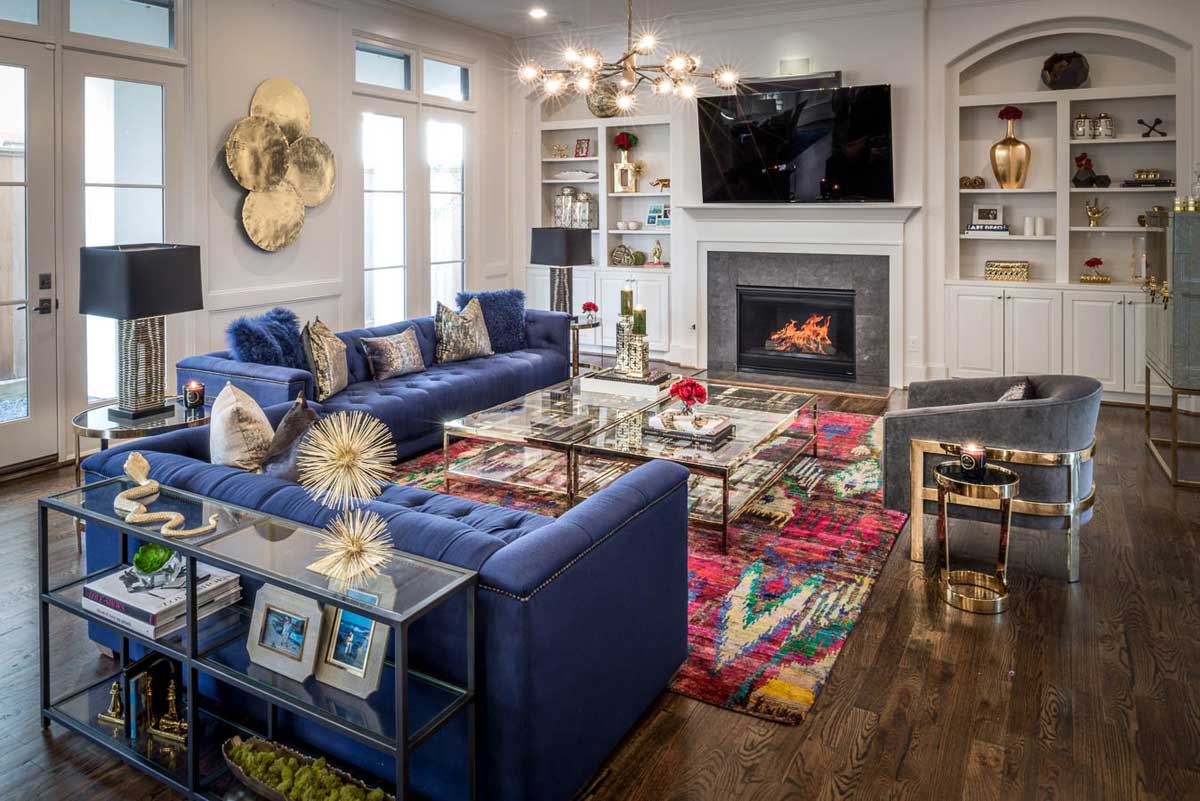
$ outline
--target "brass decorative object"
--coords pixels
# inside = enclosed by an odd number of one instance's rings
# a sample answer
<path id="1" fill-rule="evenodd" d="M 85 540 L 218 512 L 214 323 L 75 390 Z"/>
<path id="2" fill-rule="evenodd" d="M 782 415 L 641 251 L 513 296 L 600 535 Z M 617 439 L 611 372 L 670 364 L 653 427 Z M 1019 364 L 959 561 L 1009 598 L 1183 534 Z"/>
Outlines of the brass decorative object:
<path id="1" fill-rule="evenodd" d="M 985 264 L 985 280 L 994 281 L 1025 282 L 1029 281 L 1029 269 L 1030 265 L 1028 261 L 1010 261 L 988 260 Z"/>
<path id="2" fill-rule="evenodd" d="M 314 207 L 324 203 L 333 192 L 336 181 L 336 165 L 333 152 L 325 142 L 314 137 L 304 136 L 290 144 L 288 148 L 288 163 L 286 171 L 286 179 L 297 191 L 306 207 Z"/>
<path id="3" fill-rule="evenodd" d="M 308 569 L 338 581 L 351 583 L 376 577 L 381 569 L 392 557 L 394 553 L 385 521 L 376 514 L 360 509 L 344 511 L 330 523 L 316 548 L 327 554 L 309 565 Z"/>
<path id="4" fill-rule="evenodd" d="M 617 266 L 632 266 L 634 262 L 633 250 L 623 243 L 616 246 L 610 253 L 610 264 Z"/>
<path id="5" fill-rule="evenodd" d="M 275 252 L 290 244 L 298 237 L 305 221 L 305 205 L 299 193 L 290 183 L 284 182 L 273 190 L 251 192 L 242 204 L 242 224 L 250 240 L 260 248 L 269 252 Z"/>
<path id="6" fill-rule="evenodd" d="M 629 375 L 632 368 L 632 346 L 631 346 L 633 323 L 632 315 L 621 315 L 617 318 L 616 327 L 616 371 L 624 375 Z"/>
<path id="7" fill-rule="evenodd" d="M 118 726 L 124 726 L 124 714 L 120 698 L 121 694 L 121 687 L 120 682 L 114 680 L 110 688 L 110 700 L 109 705 L 106 711 L 98 713 L 96 718 L 101 722 Z"/>
<path id="8" fill-rule="evenodd" d="M 613 165 L 613 193 L 636 193 L 638 189 L 638 182 L 642 169 L 642 165 L 628 161 L 628 150 L 621 150 L 621 161 Z"/>
<path id="9" fill-rule="evenodd" d="M 660 177 L 650 182 L 650 185 L 656 188 L 661 192 L 665 192 L 671 188 L 671 179 L 667 178 L 662 178 Z"/>
<path id="10" fill-rule="evenodd" d="M 331 508 L 340 509 L 350 508 L 378 495 L 384 482 L 390 478 L 396 454 L 390 430 L 378 418 L 361 411 L 333 413 L 315 423 L 299 449 L 297 457 L 299 480 L 313 499 Z"/>
<path id="11" fill-rule="evenodd" d="M 1139 168 L 1134 171 L 1134 180 L 1141 182 L 1157 181 L 1162 179 L 1161 168 Z"/>
<path id="12" fill-rule="evenodd" d="M 191 529 L 181 529 L 186 519 L 182 513 L 174 511 L 150 512 L 142 500 L 152 503 L 159 497 L 160 483 L 149 477 L 150 465 L 143 455 L 135 451 L 128 456 L 124 465 L 124 473 L 136 486 L 119 493 L 113 501 L 114 510 L 123 513 L 125 522 L 134 524 L 161 523 L 160 534 L 167 537 L 190 537 L 215 531 L 219 514 L 211 514 L 207 525 Z"/>
<path id="13" fill-rule="evenodd" d="M 622 92 L 614 81 L 600 81 L 595 85 L 595 90 L 586 95 L 586 104 L 591 114 L 598 118 L 610 118 L 617 115 L 620 111 L 617 105 L 617 97 Z"/>
<path id="14" fill-rule="evenodd" d="M 244 188 L 251 191 L 268 191 L 276 187 L 286 178 L 289 162 L 289 144 L 281 128 L 274 122 L 264 117 L 248 116 L 236 123 L 226 140 L 225 149 L 226 164 L 236 181 Z"/>
<path id="15" fill-rule="evenodd" d="M 991 147 L 990 160 L 993 172 L 1001 189 L 1018 189 L 1024 186 L 1028 173 L 1031 157 L 1031 150 L 1028 144 L 1015 137 L 1014 119 L 1008 119 L 1006 136 Z"/>
<path id="16" fill-rule="evenodd" d="M 311 122 L 311 112 L 308 100 L 299 86 L 286 78 L 272 78 L 264 81 L 258 86 L 251 101 L 250 112 L 253 116 L 265 117 L 275 123 L 281 128 L 289 143 L 309 134 Z"/>
<path id="17" fill-rule="evenodd" d="M 180 717 L 177 708 L 176 682 L 173 678 L 169 680 L 167 691 L 167 710 L 157 721 L 149 726 L 149 734 L 177 743 L 187 743 L 188 723 Z"/>
<path id="18" fill-rule="evenodd" d="M 1098 228 L 1102 219 L 1109 211 L 1109 207 L 1101 207 L 1098 197 L 1089 204 L 1085 199 L 1085 209 L 1088 219 L 1088 228 Z"/>
<path id="19" fill-rule="evenodd" d="M 118 353 L 118 395 L 122 410 L 134 415 L 162 410 L 165 391 L 165 321 L 163 316 L 152 316 L 135 319 L 119 319 L 117 325 Z"/>
<path id="20" fill-rule="evenodd" d="M 564 159 L 569 157 L 570 150 L 567 144 L 556 144 L 551 146 L 552 153 L 552 157 L 558 159 Z"/>

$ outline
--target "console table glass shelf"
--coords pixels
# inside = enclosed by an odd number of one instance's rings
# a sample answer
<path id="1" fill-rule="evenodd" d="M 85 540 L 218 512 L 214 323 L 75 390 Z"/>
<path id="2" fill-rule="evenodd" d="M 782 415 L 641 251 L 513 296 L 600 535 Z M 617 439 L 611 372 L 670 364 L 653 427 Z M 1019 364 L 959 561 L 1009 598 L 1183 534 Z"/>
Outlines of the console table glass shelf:
<path id="1" fill-rule="evenodd" d="M 239 784 L 228 772 L 219 749 L 234 734 L 284 741 L 319 757 L 312 745 L 287 741 L 275 732 L 278 709 L 298 715 L 395 759 L 395 798 L 412 798 L 408 781 L 412 752 L 459 714 L 466 714 L 469 731 L 475 730 L 475 605 L 477 573 L 397 551 L 377 577 L 355 587 L 386 599 L 376 606 L 342 593 L 333 581 L 306 568 L 323 554 L 315 549 L 321 533 L 314 528 L 163 486 L 152 509 L 183 512 L 187 527 L 198 526 L 216 512 L 217 530 L 196 537 L 166 538 L 154 531 L 129 524 L 112 512 L 116 494 L 135 485 L 122 476 L 39 499 L 39 618 L 41 653 L 41 709 L 44 726 L 53 721 L 85 737 L 191 799 L 222 798 Z M 350 611 L 394 630 L 395 659 L 385 659 L 380 690 L 365 700 L 310 678 L 300 683 L 251 662 L 246 644 L 252 612 L 247 600 L 197 621 L 195 566 L 196 560 Z M 132 539 L 165 545 L 187 558 L 189 571 L 185 628 L 154 640 L 83 609 L 83 584 L 129 567 Z M 192 734 L 187 745 L 171 743 L 143 735 L 131 741 L 127 726 L 103 724 L 96 715 L 108 708 L 111 685 L 131 661 L 131 648 L 139 655 L 149 649 L 177 661 L 182 680 L 182 704 Z M 52 699 L 49 610 L 53 607 L 104 627 L 121 636 L 119 670 Z M 47 524 L 50 511 L 118 530 L 121 538 L 121 562 L 51 588 L 47 552 Z M 461 592 L 466 600 L 463 629 L 466 658 L 459 682 L 417 671 L 408 665 L 408 627 Z M 193 692 L 201 677 L 247 692 L 261 706 L 254 715 L 240 703 L 235 710 Z M 474 798 L 475 757 L 470 736 L 466 759 Z"/>

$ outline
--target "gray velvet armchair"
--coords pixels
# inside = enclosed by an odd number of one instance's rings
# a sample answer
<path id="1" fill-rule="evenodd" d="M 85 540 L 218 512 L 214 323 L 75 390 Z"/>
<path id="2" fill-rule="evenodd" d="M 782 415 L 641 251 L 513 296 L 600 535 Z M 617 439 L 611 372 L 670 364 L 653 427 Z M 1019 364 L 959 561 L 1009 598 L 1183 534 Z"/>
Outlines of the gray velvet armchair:
<path id="1" fill-rule="evenodd" d="M 937 514 L 933 466 L 941 461 L 957 458 L 959 445 L 970 440 L 986 446 L 989 461 L 1014 469 L 1021 479 L 1019 497 L 1013 504 L 1012 524 L 1017 527 L 1067 531 L 1067 580 L 1073 582 L 1079 580 L 1079 535 L 1081 526 L 1091 519 L 1094 491 L 1092 458 L 1102 387 L 1095 379 L 1078 376 L 1030 376 L 1035 398 L 1001 402 L 997 400 L 1019 377 L 944 380 L 914 383 L 909 387 L 908 408 L 885 415 L 883 467 L 885 485 L 884 504 L 887 508 L 911 513 L 911 559 L 924 562 L 924 514 Z M 950 508 L 950 516 L 995 521 L 994 504 L 957 498 Z"/>

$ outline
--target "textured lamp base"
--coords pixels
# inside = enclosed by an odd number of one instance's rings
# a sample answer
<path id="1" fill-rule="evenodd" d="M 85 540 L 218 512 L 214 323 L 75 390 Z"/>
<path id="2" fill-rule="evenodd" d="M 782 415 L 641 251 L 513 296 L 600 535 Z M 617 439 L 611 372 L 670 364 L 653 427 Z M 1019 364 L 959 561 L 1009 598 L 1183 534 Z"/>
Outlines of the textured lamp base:
<path id="1" fill-rule="evenodd" d="M 550 310 L 572 314 L 573 282 L 573 267 L 550 267 Z"/>
<path id="2" fill-rule="evenodd" d="M 139 419 L 171 411 L 171 406 L 164 404 L 165 388 L 165 355 L 164 316 L 118 321 L 118 405 L 109 412 L 110 419 L 119 420 Z"/>

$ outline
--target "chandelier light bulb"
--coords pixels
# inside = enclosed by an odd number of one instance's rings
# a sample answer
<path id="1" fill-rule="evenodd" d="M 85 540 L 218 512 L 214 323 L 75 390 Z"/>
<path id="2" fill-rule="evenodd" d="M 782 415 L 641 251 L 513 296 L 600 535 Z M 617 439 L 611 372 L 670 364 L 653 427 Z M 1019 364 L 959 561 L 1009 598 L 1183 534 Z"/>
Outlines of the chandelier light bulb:
<path id="1" fill-rule="evenodd" d="M 595 88 L 595 81 L 591 75 L 585 74 L 578 77 L 575 81 L 574 86 L 577 92 L 581 94 L 590 94 Z"/>
<path id="2" fill-rule="evenodd" d="M 575 47 L 567 47 L 563 53 L 563 58 L 566 63 L 574 65 L 580 60 L 580 53 Z"/>
<path id="3" fill-rule="evenodd" d="M 728 65 L 724 65 L 715 70 L 713 76 L 714 82 L 720 87 L 724 89 L 734 89 L 738 83 L 740 77 L 736 69 Z"/>
<path id="4" fill-rule="evenodd" d="M 689 71 L 689 67 L 691 60 L 686 53 L 676 52 L 669 55 L 664 65 L 668 72 L 679 75 L 685 74 Z"/>
<path id="5" fill-rule="evenodd" d="M 603 58 L 600 52 L 595 50 L 584 50 L 579 55 L 578 64 L 581 69 L 591 72 L 598 72 L 603 66 Z"/>
<path id="6" fill-rule="evenodd" d="M 645 32 L 640 35 L 636 41 L 634 48 L 637 53 L 644 55 L 651 53 L 654 49 L 657 43 L 656 37 L 651 32 Z"/>
<path id="7" fill-rule="evenodd" d="M 543 68 L 535 62 L 530 61 L 523 64 L 518 68 L 518 77 L 521 82 L 528 85 L 535 83 L 541 79 L 543 75 Z"/>
<path id="8" fill-rule="evenodd" d="M 531 18 L 539 20 L 547 18 L 548 12 L 543 7 L 532 7 L 528 13 Z"/>
<path id="9" fill-rule="evenodd" d="M 696 95 L 696 85 L 689 80 L 679 81 L 675 87 L 675 91 L 678 97 L 685 100 L 693 99 Z"/>
<path id="10" fill-rule="evenodd" d="M 545 78 L 543 85 L 543 91 L 548 96 L 555 96 L 562 92 L 566 85 L 564 79 L 558 75 L 551 75 Z"/>
<path id="11" fill-rule="evenodd" d="M 635 107 L 636 103 L 634 95 L 626 91 L 618 94 L 615 98 L 615 104 L 620 111 L 626 112 L 631 110 Z"/>
<path id="12" fill-rule="evenodd" d="M 654 81 L 653 88 L 655 93 L 662 96 L 666 96 L 673 93 L 675 86 L 674 82 L 669 76 L 662 76 Z"/>
<path id="13" fill-rule="evenodd" d="M 634 82 L 623 76 L 618 79 L 618 85 L 623 89 L 630 89 L 633 85 Z"/>

